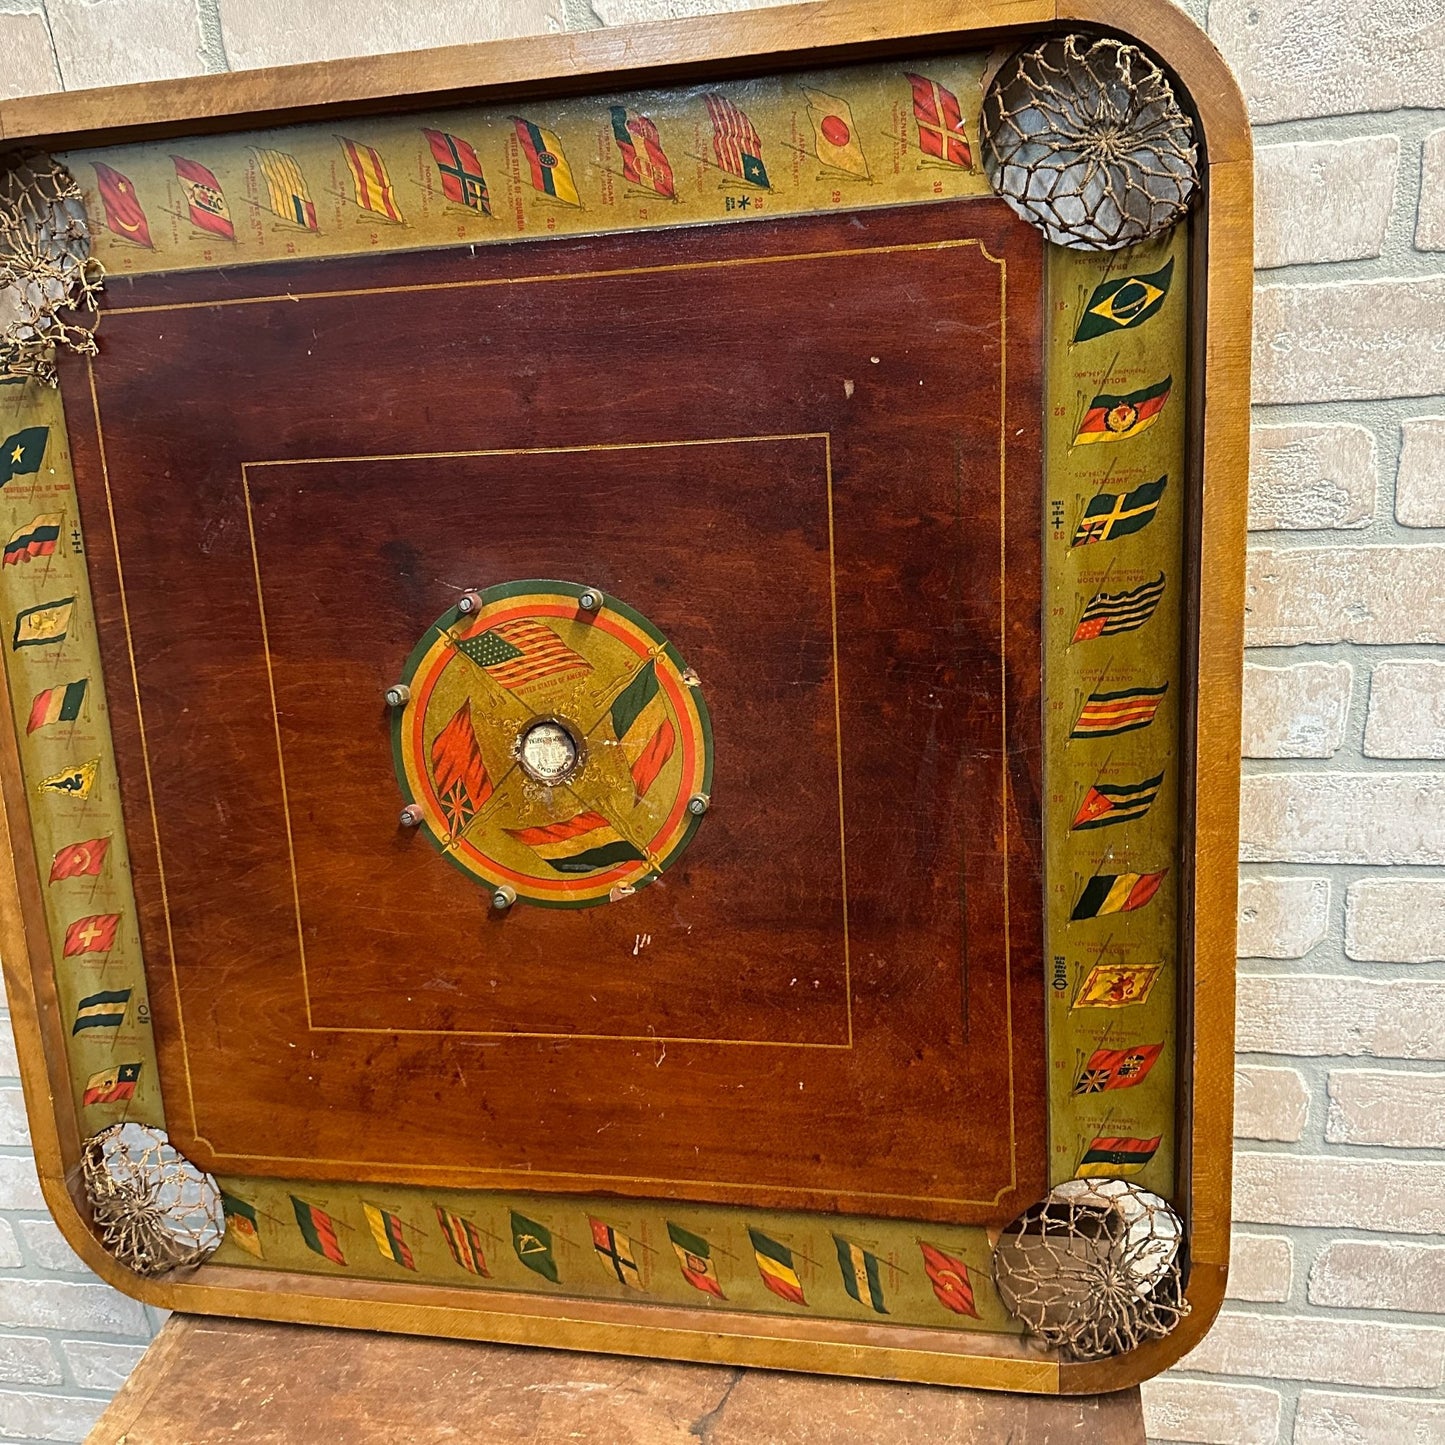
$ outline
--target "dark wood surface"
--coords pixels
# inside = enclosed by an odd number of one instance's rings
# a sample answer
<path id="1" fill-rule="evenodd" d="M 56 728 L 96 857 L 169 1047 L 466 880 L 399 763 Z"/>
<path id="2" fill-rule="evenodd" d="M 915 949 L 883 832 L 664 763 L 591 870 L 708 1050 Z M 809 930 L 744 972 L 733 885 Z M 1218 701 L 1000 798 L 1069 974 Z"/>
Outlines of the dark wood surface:
<path id="1" fill-rule="evenodd" d="M 1000 202 L 972 202 L 688 231 L 114 281 L 94 376 L 77 362 L 64 378 L 172 1137 L 196 1162 L 218 1171 L 583 1190 L 966 1220 L 1005 1221 L 1046 1187 L 1038 837 L 1040 242 Z M 715 807 L 676 869 L 625 905 L 490 914 L 484 891 L 394 824 L 399 801 L 380 696 L 417 638 L 465 587 L 532 576 L 598 584 L 651 618 L 702 676 L 716 737 Z M 1006 447 L 1008 515 L 1000 513 L 1000 446 Z"/>
<path id="2" fill-rule="evenodd" d="M 1138 1387 L 1103 1396 L 1048 1398 L 683 1364 L 173 1315 L 89 1436 L 85 1445 L 228 1445 L 242 1435 L 252 1445 L 424 1445 L 461 1440 L 483 1445 L 525 1445 L 562 1440 L 598 1445 L 895 1445 L 944 1440 L 956 1445 L 1076 1445 L 1079 1441 L 1142 1445 L 1145 1439 Z"/>

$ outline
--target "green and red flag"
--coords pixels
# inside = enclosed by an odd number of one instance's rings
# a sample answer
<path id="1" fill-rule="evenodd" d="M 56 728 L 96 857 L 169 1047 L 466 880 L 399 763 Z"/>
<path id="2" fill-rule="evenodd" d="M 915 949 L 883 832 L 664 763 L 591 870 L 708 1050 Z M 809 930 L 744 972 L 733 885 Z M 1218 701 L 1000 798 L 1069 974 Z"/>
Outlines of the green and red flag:
<path id="1" fill-rule="evenodd" d="M 71 682 L 44 689 L 34 697 L 27 720 L 26 733 L 30 734 L 43 727 L 62 722 L 72 722 L 80 717 L 88 688 L 88 678 L 82 678 Z"/>
<path id="2" fill-rule="evenodd" d="M 437 1204 L 435 1211 L 438 1222 L 455 1263 L 468 1272 L 483 1278 L 490 1278 L 490 1273 L 487 1267 L 481 1232 L 472 1221 Z"/>
<path id="3" fill-rule="evenodd" d="M 706 1239 L 668 1220 L 667 1227 L 670 1241 L 677 1256 L 683 1277 L 695 1288 L 721 1299 L 725 1299 L 711 1254 L 711 1245 Z"/>
<path id="4" fill-rule="evenodd" d="M 252 1205 L 232 1195 L 222 1192 L 221 1201 L 226 1227 L 226 1234 L 245 1250 L 258 1258 L 264 1257 L 259 1236 L 259 1227 L 257 1211 Z"/>
<path id="5" fill-rule="evenodd" d="M 1138 1173 L 1149 1163 L 1159 1147 L 1161 1136 L 1145 1139 L 1108 1136 L 1095 1137 L 1084 1154 L 1075 1175 L 1080 1178 L 1122 1176 Z"/>
<path id="6" fill-rule="evenodd" d="M 556 872 L 567 874 L 590 873 L 625 862 L 643 860 L 644 854 L 621 835 L 607 818 L 593 811 L 585 811 L 564 822 L 522 829 L 504 830 L 516 841 L 533 850 Z"/>
<path id="7" fill-rule="evenodd" d="M 413 1254 L 405 1240 L 402 1222 L 398 1215 L 363 1201 L 363 1209 L 374 1243 L 381 1256 L 408 1270 L 416 1270 Z"/>
<path id="8" fill-rule="evenodd" d="M 880 1261 L 878 1256 L 845 1237 L 834 1234 L 833 1238 L 845 1290 L 857 1302 L 867 1305 L 877 1313 L 886 1314 L 881 1279 Z"/>
<path id="9" fill-rule="evenodd" d="M 547 1227 L 513 1210 L 509 1214 L 514 1249 L 521 1264 L 554 1283 L 559 1283 L 559 1274 L 553 1250 L 553 1236 Z"/>
<path id="10" fill-rule="evenodd" d="M 664 198 L 672 199 L 676 196 L 673 171 L 661 144 L 660 135 L 654 122 L 648 117 L 619 105 L 610 107 L 613 137 L 623 164 L 624 177 L 629 184 L 644 188 Z"/>
<path id="11" fill-rule="evenodd" d="M 1072 1092 L 1077 1095 L 1102 1092 L 1131 1087 L 1143 1081 L 1160 1055 L 1165 1044 L 1161 1043 L 1143 1044 L 1121 1049 L 1098 1049 L 1091 1056 L 1081 1072 Z"/>
<path id="12" fill-rule="evenodd" d="M 935 1294 L 941 1304 L 954 1313 L 979 1318 L 967 1265 L 963 1261 L 923 1241 L 919 1241 L 926 1272 Z"/>
<path id="13" fill-rule="evenodd" d="M 771 1292 L 790 1303 L 806 1306 L 807 1302 L 795 1265 L 791 1249 L 755 1228 L 748 1226 L 748 1233 L 762 1281 Z"/>
<path id="14" fill-rule="evenodd" d="M 346 1266 L 346 1260 L 339 1243 L 334 1221 L 325 1211 L 291 1194 L 291 1201 L 297 1222 L 307 1247 L 328 1260 L 339 1265 Z"/>
<path id="15" fill-rule="evenodd" d="M 1099 782 L 1089 788 L 1071 824 L 1071 831 L 1089 830 L 1135 820 L 1145 815 L 1157 796 L 1165 774 L 1160 774 L 1133 784 L 1114 784 Z"/>
<path id="16" fill-rule="evenodd" d="M 675 750 L 677 734 L 658 680 L 655 662 L 650 658 L 614 702 L 610 714 L 614 735 L 622 746 L 631 773 L 635 798 L 640 801 L 653 785 Z"/>
<path id="17" fill-rule="evenodd" d="M 1174 265 L 1172 256 L 1161 269 L 1146 275 L 1132 274 L 1102 283 L 1091 294 L 1073 338 L 1076 343 L 1141 324 L 1159 311 L 1170 289 Z"/>
<path id="18" fill-rule="evenodd" d="M 610 1273 L 623 1285 L 639 1290 L 643 1288 L 639 1266 L 629 1237 L 613 1226 L 589 1215 L 589 1224 L 595 1249 Z"/>
<path id="19" fill-rule="evenodd" d="M 1074 440 L 1075 445 L 1117 441 L 1134 437 L 1154 424 L 1166 404 L 1172 390 L 1172 375 L 1153 385 L 1127 394 L 1098 394 L 1091 403 Z"/>
<path id="20" fill-rule="evenodd" d="M 1159 686 L 1090 694 L 1070 734 L 1072 738 L 1113 736 L 1146 727 L 1152 722 L 1168 688 L 1168 683 Z"/>
<path id="21" fill-rule="evenodd" d="M 1095 875 L 1086 885 L 1071 915 L 1071 921 L 1080 921 L 1118 912 L 1134 911 L 1145 906 L 1157 893 L 1168 871 L 1139 874 L 1130 872 L 1117 875 Z"/>

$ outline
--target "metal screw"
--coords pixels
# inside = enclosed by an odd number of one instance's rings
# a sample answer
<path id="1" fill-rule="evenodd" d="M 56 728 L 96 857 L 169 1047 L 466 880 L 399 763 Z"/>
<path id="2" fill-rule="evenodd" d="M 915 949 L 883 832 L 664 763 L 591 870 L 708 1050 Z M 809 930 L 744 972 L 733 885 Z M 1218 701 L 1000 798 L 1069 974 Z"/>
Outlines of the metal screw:
<path id="1" fill-rule="evenodd" d="M 404 827 L 416 827 L 422 823 L 424 816 L 422 808 L 416 804 L 409 804 L 402 809 L 399 815 L 400 824 Z"/>
<path id="2" fill-rule="evenodd" d="M 385 700 L 388 706 L 393 708 L 402 707 L 409 701 L 411 694 L 410 686 L 400 683 L 388 688 L 385 693 Z"/>
<path id="3" fill-rule="evenodd" d="M 578 597 L 578 605 L 583 611 L 594 612 L 600 610 L 604 602 L 604 595 L 599 589 L 589 588 Z"/>
<path id="4" fill-rule="evenodd" d="M 699 817 L 706 813 L 710 806 L 710 795 L 699 793 L 692 796 L 689 800 L 687 806 L 689 813 Z"/>
<path id="5" fill-rule="evenodd" d="M 478 592 L 474 590 L 468 590 L 462 594 L 456 605 L 459 613 L 463 615 L 469 615 L 480 610 L 483 605 L 483 600 Z"/>
<path id="6" fill-rule="evenodd" d="M 508 885 L 502 884 L 493 891 L 491 900 L 493 907 L 499 910 L 505 910 L 509 908 L 516 902 L 517 896 L 515 889 Z"/>

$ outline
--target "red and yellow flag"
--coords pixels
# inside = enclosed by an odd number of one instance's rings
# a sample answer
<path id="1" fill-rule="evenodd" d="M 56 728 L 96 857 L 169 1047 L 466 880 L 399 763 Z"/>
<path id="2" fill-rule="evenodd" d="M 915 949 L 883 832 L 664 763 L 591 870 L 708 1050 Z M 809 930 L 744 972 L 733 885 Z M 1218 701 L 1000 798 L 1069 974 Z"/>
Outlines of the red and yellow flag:
<path id="1" fill-rule="evenodd" d="M 391 181 L 384 162 L 378 151 L 372 147 L 344 138 L 338 137 L 350 171 L 356 204 L 362 209 L 381 216 L 397 224 L 406 224 L 396 202 Z"/>

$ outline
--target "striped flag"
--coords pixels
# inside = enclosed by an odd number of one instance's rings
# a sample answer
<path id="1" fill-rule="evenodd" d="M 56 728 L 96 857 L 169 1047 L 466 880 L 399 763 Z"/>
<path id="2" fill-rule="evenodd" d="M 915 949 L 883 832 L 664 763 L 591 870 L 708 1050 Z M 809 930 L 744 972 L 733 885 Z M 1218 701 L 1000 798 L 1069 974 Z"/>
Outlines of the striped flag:
<path id="1" fill-rule="evenodd" d="M 877 1313 L 886 1314 L 880 1275 L 880 1261 L 876 1255 L 842 1236 L 834 1234 L 833 1238 L 845 1290 L 856 1302 L 867 1305 Z"/>
<path id="2" fill-rule="evenodd" d="M 60 722 L 72 722 L 80 717 L 88 686 L 88 678 L 82 678 L 72 682 L 45 689 L 38 693 L 33 700 L 26 727 L 27 736 L 39 729 Z"/>
<path id="3" fill-rule="evenodd" d="M 278 217 L 312 232 L 318 231 L 317 213 L 304 176 L 295 157 L 279 150 L 252 147 L 267 188 L 266 206 Z"/>
<path id="4" fill-rule="evenodd" d="M 53 555 L 58 545 L 63 514 L 40 514 L 11 534 L 3 549 L 3 566 L 26 564 L 38 557 L 47 557 Z"/>
<path id="5" fill-rule="evenodd" d="M 437 1219 L 452 1256 L 457 1265 L 468 1272 L 483 1278 L 491 1277 L 486 1262 L 481 1232 L 471 1221 L 438 1205 L 434 1206 Z"/>
<path id="6" fill-rule="evenodd" d="M 331 1216 L 319 1208 L 291 1194 L 291 1201 L 297 1222 L 307 1247 L 328 1260 L 339 1265 L 346 1266 L 346 1260 L 339 1243 L 334 1222 Z"/>
<path id="7" fill-rule="evenodd" d="M 234 227 L 225 198 L 215 174 L 203 164 L 187 158 L 173 155 L 172 159 L 177 178 L 185 192 L 192 224 L 199 229 L 231 241 L 236 239 Z"/>
<path id="8" fill-rule="evenodd" d="M 1131 1087 L 1143 1081 L 1160 1055 L 1164 1046 L 1162 1042 L 1140 1045 L 1120 1049 L 1099 1049 L 1093 1053 L 1082 1070 L 1072 1092 L 1076 1095 L 1081 1095 Z"/>
<path id="9" fill-rule="evenodd" d="M 1097 874 L 1089 880 L 1073 910 L 1070 921 L 1082 921 L 1113 913 L 1134 911 L 1147 905 L 1158 891 L 1169 870 L 1165 869 L 1158 872 L 1141 874 L 1130 872 L 1114 875 Z"/>
<path id="10" fill-rule="evenodd" d="M 128 988 L 121 990 L 105 991 L 81 999 L 78 1004 L 76 1016 L 72 1029 L 72 1037 L 89 1028 L 119 1028 L 124 1020 L 132 990 Z"/>
<path id="11" fill-rule="evenodd" d="M 484 670 L 497 682 L 510 690 L 517 690 L 544 682 L 553 683 L 584 675 L 592 671 L 592 664 L 564 643 L 556 632 L 542 622 L 529 618 L 520 618 L 502 623 L 476 636 L 466 638 L 456 643 L 457 650 Z"/>
<path id="12" fill-rule="evenodd" d="M 1071 640 L 1075 643 L 1132 631 L 1142 627 L 1152 616 L 1165 590 L 1165 577 L 1162 572 L 1156 580 L 1119 593 L 1096 593 L 1086 606 Z"/>
<path id="13" fill-rule="evenodd" d="M 1167 376 L 1163 381 L 1131 393 L 1119 395 L 1101 393 L 1094 397 L 1074 441 L 1075 445 L 1117 441 L 1136 436 L 1155 422 L 1167 403 L 1172 389 L 1172 376 Z"/>
<path id="14" fill-rule="evenodd" d="M 613 137 L 623 164 L 624 177 L 629 184 L 645 188 L 664 198 L 671 199 L 675 197 L 674 173 L 661 144 L 660 135 L 654 122 L 648 117 L 620 106 L 611 106 L 610 113 Z"/>
<path id="15" fill-rule="evenodd" d="M 669 1239 L 678 1258 L 681 1271 L 687 1282 L 697 1289 L 721 1299 L 725 1299 L 711 1255 L 711 1246 L 707 1240 L 670 1221 L 666 1221 Z"/>
<path id="16" fill-rule="evenodd" d="M 621 744 L 632 776 L 635 799 L 640 802 L 655 782 L 675 750 L 676 732 L 659 684 L 654 660 L 649 660 L 614 702 L 610 714 L 614 735 Z"/>
<path id="17" fill-rule="evenodd" d="M 422 127 L 442 180 L 443 193 L 448 200 L 487 215 L 492 215 L 486 181 L 474 147 L 464 139 L 446 132 Z"/>
<path id="18" fill-rule="evenodd" d="M 460 834 L 492 795 L 494 788 L 486 769 L 471 719 L 471 701 L 468 697 L 432 742 L 430 753 L 433 784 L 453 835 Z"/>
<path id="19" fill-rule="evenodd" d="M 143 1064 L 137 1061 L 123 1064 L 90 1076 L 83 1091 L 82 1103 L 86 1105 L 130 1101 L 134 1096 Z"/>
<path id="20" fill-rule="evenodd" d="M 955 1313 L 979 1318 L 968 1269 L 963 1261 L 923 1241 L 919 1241 L 926 1272 L 936 1296 L 942 1305 Z"/>
<path id="21" fill-rule="evenodd" d="M 790 1303 L 806 1306 L 807 1302 L 794 1262 L 793 1252 L 786 1246 L 748 1225 L 748 1233 L 762 1281 L 771 1292 Z"/>
<path id="22" fill-rule="evenodd" d="M 405 1240 L 402 1223 L 399 1216 L 369 1203 L 363 1202 L 363 1210 L 374 1242 L 381 1256 L 408 1270 L 416 1270 L 413 1254 Z"/>
<path id="23" fill-rule="evenodd" d="M 761 155 L 762 147 L 760 138 L 748 115 L 721 94 L 709 93 L 705 98 L 713 130 L 713 148 L 718 166 L 723 170 L 761 188 L 770 188 L 770 181 Z"/>
<path id="24" fill-rule="evenodd" d="M 1090 694 L 1070 734 L 1071 738 L 1112 736 L 1147 727 L 1153 720 L 1168 688 L 1167 683 L 1155 688 L 1139 688 L 1107 693 L 1099 692 Z"/>
<path id="25" fill-rule="evenodd" d="M 937 81 L 913 72 L 904 72 L 912 90 L 913 108 L 918 130 L 918 145 L 922 153 L 956 167 L 967 169 L 972 167 L 972 155 L 957 95 Z"/>
<path id="26" fill-rule="evenodd" d="M 530 169 L 531 184 L 539 193 L 568 204 L 580 207 L 581 202 L 571 170 L 556 134 L 521 117 L 513 116 L 513 121 L 518 139 Z"/>
<path id="27" fill-rule="evenodd" d="M 362 209 L 399 224 L 405 224 L 404 218 L 397 205 L 391 181 L 382 157 L 375 148 L 343 137 L 337 137 L 347 162 L 351 177 L 356 204 Z"/>
<path id="28" fill-rule="evenodd" d="M 620 834 L 609 820 L 599 813 L 586 811 L 566 821 L 522 829 L 507 829 L 508 834 L 519 843 L 533 850 L 556 872 L 567 874 L 585 874 L 626 862 L 643 861 L 644 855 Z"/>
<path id="29" fill-rule="evenodd" d="M 1149 1163 L 1160 1145 L 1162 1135 L 1148 1139 L 1103 1136 L 1094 1138 L 1083 1156 L 1075 1176 L 1080 1178 L 1136 1175 Z"/>
<path id="30" fill-rule="evenodd" d="M 1134 784 L 1113 784 L 1097 783 L 1089 789 L 1071 824 L 1071 830 L 1088 830 L 1136 820 L 1145 814 L 1156 798 L 1164 777 L 1162 773 Z"/>

